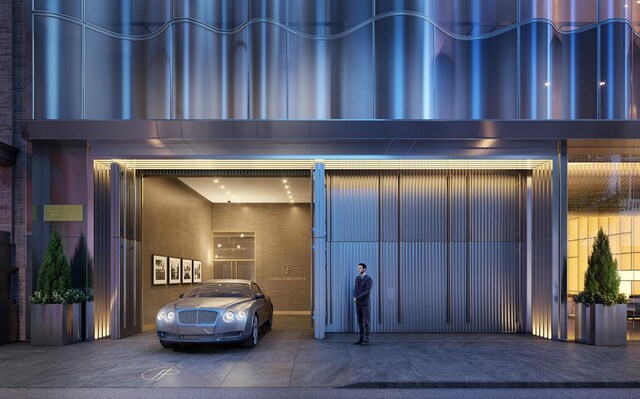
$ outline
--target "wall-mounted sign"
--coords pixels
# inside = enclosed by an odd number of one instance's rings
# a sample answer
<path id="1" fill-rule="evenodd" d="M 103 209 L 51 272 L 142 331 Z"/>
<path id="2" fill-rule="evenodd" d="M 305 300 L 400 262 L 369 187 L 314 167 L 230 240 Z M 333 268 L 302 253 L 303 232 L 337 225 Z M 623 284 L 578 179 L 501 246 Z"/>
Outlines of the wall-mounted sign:
<path id="1" fill-rule="evenodd" d="M 44 205 L 44 222 L 65 221 L 83 221 L 83 205 Z"/>

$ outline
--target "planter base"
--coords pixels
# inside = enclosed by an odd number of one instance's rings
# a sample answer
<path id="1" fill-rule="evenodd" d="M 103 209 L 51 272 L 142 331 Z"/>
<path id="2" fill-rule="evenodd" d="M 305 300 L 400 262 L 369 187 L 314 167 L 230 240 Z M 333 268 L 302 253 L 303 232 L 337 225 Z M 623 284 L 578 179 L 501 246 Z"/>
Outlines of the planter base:
<path id="1" fill-rule="evenodd" d="M 575 340 L 582 343 L 594 345 L 599 345 L 622 346 L 627 344 L 626 311 L 626 305 L 624 304 L 609 306 L 598 304 L 587 306 L 579 302 L 575 309 Z"/>
<path id="2" fill-rule="evenodd" d="M 64 345 L 81 341 L 81 304 L 77 303 L 75 304 L 31 304 L 31 344 L 36 345 Z"/>

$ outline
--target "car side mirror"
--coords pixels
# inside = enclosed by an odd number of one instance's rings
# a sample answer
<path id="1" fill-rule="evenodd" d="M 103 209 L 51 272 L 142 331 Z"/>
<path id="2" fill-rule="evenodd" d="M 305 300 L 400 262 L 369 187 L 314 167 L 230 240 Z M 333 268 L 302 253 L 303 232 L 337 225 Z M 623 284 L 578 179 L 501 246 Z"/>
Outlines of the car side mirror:
<path id="1" fill-rule="evenodd" d="M 255 296 L 256 299 L 261 299 L 265 298 L 265 295 L 262 293 L 257 293 Z"/>
<path id="2" fill-rule="evenodd" d="M 185 294 L 186 293 L 181 293 L 179 296 L 179 298 L 183 298 Z"/>

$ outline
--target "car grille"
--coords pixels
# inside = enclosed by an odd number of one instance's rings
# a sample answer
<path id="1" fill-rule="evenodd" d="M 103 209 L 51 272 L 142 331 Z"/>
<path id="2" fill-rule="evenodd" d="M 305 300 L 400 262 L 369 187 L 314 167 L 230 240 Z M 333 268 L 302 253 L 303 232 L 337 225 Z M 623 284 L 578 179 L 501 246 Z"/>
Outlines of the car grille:
<path id="1" fill-rule="evenodd" d="M 178 312 L 178 320 L 180 324 L 185 325 L 195 325 L 199 326 L 204 325 L 210 325 L 215 324 L 216 319 L 218 314 L 216 311 L 206 310 L 185 310 Z"/>

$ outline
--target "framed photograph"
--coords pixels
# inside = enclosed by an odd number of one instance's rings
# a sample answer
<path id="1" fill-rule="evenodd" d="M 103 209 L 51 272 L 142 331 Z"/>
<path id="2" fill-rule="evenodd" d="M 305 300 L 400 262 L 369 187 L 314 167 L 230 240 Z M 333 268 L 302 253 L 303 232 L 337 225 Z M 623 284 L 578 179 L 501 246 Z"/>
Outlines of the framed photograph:
<path id="1" fill-rule="evenodd" d="M 189 259 L 182 259 L 182 283 L 191 283 L 192 281 L 192 271 L 193 261 Z"/>
<path id="2" fill-rule="evenodd" d="M 167 257 L 165 256 L 153 255 L 152 264 L 152 285 L 163 285 L 167 283 Z"/>
<path id="3" fill-rule="evenodd" d="M 181 259 L 179 258 L 169 257 L 169 284 L 179 284 L 181 281 Z"/>
<path id="4" fill-rule="evenodd" d="M 202 280 L 202 274 L 201 261 L 195 260 L 193 262 L 193 281 L 194 283 L 203 281 Z"/>

